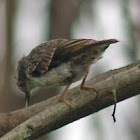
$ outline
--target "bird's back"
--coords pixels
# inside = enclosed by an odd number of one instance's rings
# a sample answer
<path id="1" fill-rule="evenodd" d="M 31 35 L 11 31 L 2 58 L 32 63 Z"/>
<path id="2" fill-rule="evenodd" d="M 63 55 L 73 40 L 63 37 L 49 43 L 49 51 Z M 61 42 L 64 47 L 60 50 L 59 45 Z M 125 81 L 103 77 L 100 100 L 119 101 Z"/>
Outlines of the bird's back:
<path id="1" fill-rule="evenodd" d="M 27 57 L 27 73 L 32 76 L 35 77 L 41 76 L 52 69 L 57 67 L 65 63 L 70 62 L 78 64 L 91 63 L 92 61 L 96 61 L 100 58 L 102 54 L 111 43 L 115 43 L 117 41 L 114 39 L 98 41 L 91 39 L 74 39 L 70 40 L 64 39 L 54 39 L 56 40 L 52 40 L 46 43 L 43 43 L 38 46 L 32 50 L 30 54 Z"/>

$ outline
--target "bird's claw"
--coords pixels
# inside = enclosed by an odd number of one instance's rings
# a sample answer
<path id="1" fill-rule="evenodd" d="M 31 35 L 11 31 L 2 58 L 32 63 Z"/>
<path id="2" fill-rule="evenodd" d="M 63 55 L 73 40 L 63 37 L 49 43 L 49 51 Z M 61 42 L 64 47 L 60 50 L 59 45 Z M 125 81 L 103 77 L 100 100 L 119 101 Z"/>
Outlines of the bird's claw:
<path id="1" fill-rule="evenodd" d="M 64 103 L 68 106 L 70 110 L 73 110 L 74 109 L 71 103 L 68 102 L 65 98 L 61 97 L 59 98 L 59 102 L 63 102 Z"/>

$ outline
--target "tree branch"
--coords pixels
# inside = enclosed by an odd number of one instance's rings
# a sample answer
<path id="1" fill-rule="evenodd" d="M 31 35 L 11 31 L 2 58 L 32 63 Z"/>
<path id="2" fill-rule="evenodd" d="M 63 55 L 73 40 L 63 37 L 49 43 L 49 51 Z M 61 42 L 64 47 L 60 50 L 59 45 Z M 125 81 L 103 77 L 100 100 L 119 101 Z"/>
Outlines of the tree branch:
<path id="1" fill-rule="evenodd" d="M 49 100 L 36 104 L 28 108 L 16 111 L 6 114 L 0 114 L 0 132 L 4 129 L 3 134 L 7 132 L 7 128 L 9 130 L 16 126 L 17 127 L 12 130 L 4 136 L 3 135 L 2 140 L 6 140 L 11 139 L 9 140 L 28 139 L 26 138 L 32 139 L 39 136 L 52 131 L 63 126 L 81 118 L 96 112 L 109 106 L 114 104 L 114 99 L 113 92 L 115 89 L 117 96 L 117 102 L 119 102 L 126 99 L 136 95 L 140 93 L 140 61 L 125 67 L 116 70 L 112 70 L 86 82 L 86 85 L 94 87 L 98 90 L 99 95 L 98 99 L 95 99 L 96 94 L 89 91 L 81 90 L 77 87 L 69 90 L 68 95 L 68 99 L 73 106 L 75 108 L 71 111 L 68 106 L 63 103 L 59 102 L 58 101 L 59 96 L 54 97 Z M 23 123 L 17 126 L 22 121 Z"/>

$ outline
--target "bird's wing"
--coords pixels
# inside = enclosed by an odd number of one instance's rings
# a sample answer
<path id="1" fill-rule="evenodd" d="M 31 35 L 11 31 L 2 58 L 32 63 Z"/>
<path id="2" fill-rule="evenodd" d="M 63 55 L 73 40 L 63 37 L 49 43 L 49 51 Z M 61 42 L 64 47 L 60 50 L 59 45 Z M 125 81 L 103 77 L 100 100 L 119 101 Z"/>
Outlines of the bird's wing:
<path id="1" fill-rule="evenodd" d="M 93 44 L 98 41 L 91 39 L 71 39 L 73 40 L 69 40 L 64 42 L 58 47 L 56 51 L 62 51 L 60 50 L 64 51 L 63 55 L 65 53 L 71 53 L 76 52 L 84 48 L 86 48 L 86 46 Z"/>
<path id="2" fill-rule="evenodd" d="M 85 51 L 83 50 L 88 49 L 91 47 L 95 47 L 96 46 L 101 47 L 103 46 L 101 45 L 107 46 L 113 43 L 115 43 L 119 41 L 115 39 L 113 39 L 103 40 L 99 41 L 91 39 L 71 39 L 73 40 L 68 40 L 59 45 L 56 50 L 54 56 L 58 54 L 61 55 L 71 55 L 69 56 L 77 54 L 81 51 Z"/>
<path id="3" fill-rule="evenodd" d="M 54 39 L 56 40 L 52 40 L 46 43 L 41 44 L 31 51 L 27 58 L 27 76 L 28 74 L 34 77 L 38 77 L 43 75 L 49 70 L 58 66 L 59 65 L 68 61 L 73 57 L 83 52 L 91 47 L 98 46 L 98 45 L 100 46 L 103 44 L 107 44 L 116 43 L 117 40 L 113 39 L 107 40 L 98 41 L 91 39 L 74 39 L 70 40 L 62 39 Z"/>
<path id="4" fill-rule="evenodd" d="M 43 43 L 33 49 L 27 57 L 26 64 L 26 73 L 28 76 L 37 77 L 41 76 L 46 73 L 52 60 L 52 58 L 54 55 L 56 49 L 59 45 L 60 44 L 66 41 L 65 39 L 54 39 L 56 40 L 52 40 L 46 43 Z"/>
<path id="5" fill-rule="evenodd" d="M 88 48 L 89 48 L 90 45 L 92 44 L 92 45 L 96 42 L 98 41 L 91 39 L 71 39 L 73 40 L 68 40 L 59 45 L 56 49 L 54 55 L 50 64 L 49 69 L 51 69 L 63 63 L 68 61 L 69 60 L 73 57 L 79 54 Z"/>
<path id="6" fill-rule="evenodd" d="M 83 53 L 85 52 L 83 51 L 89 51 L 91 50 L 89 49 L 94 47 L 95 51 L 99 48 L 105 50 L 110 44 L 118 42 L 118 40 L 114 39 L 103 40 L 99 41 L 91 39 L 71 39 L 73 40 L 68 40 L 60 44 L 56 49 L 54 55 L 50 64 L 49 69 L 51 69 L 69 60 L 75 56 L 78 56 L 78 54 Z"/>

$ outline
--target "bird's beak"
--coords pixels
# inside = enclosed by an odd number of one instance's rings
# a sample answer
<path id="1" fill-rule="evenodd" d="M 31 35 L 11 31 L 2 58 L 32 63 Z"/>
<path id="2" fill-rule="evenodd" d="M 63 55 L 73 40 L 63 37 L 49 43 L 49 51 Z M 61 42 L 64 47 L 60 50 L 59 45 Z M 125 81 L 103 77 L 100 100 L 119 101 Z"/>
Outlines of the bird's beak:
<path id="1" fill-rule="evenodd" d="M 29 93 L 25 93 L 25 108 L 29 106 L 30 98 L 30 94 Z"/>

